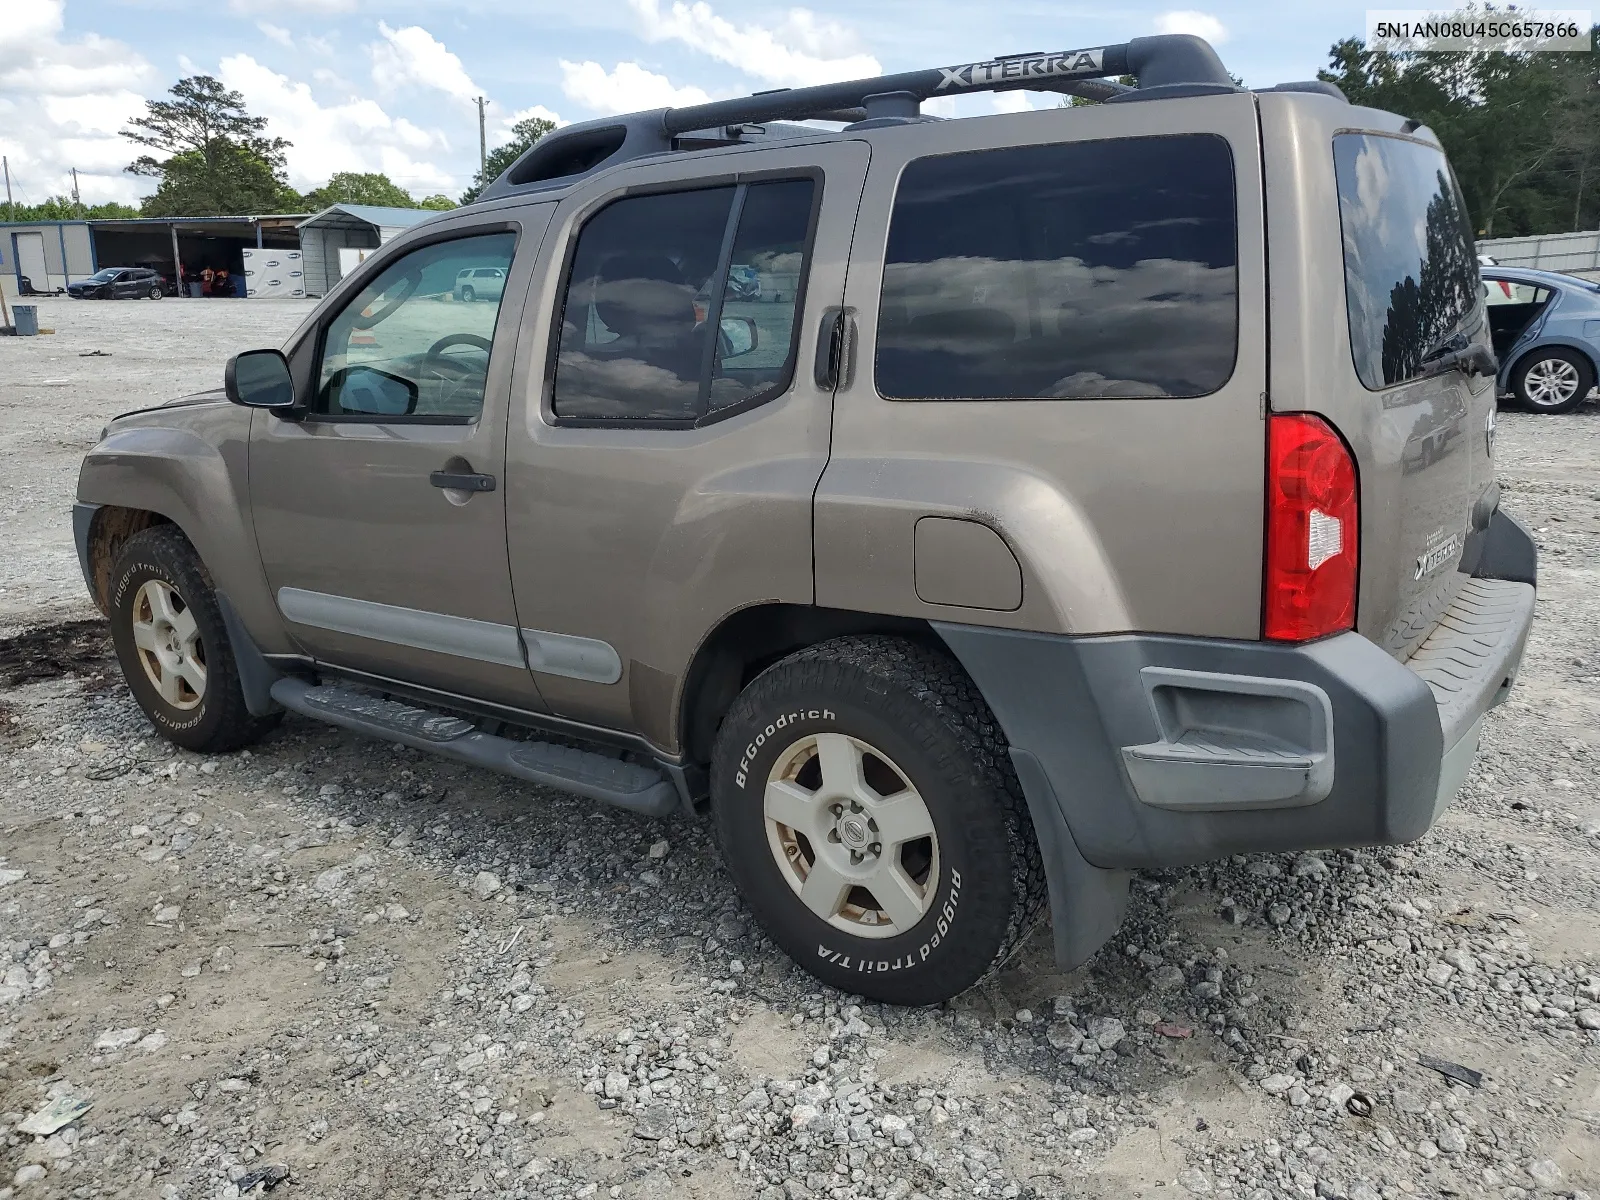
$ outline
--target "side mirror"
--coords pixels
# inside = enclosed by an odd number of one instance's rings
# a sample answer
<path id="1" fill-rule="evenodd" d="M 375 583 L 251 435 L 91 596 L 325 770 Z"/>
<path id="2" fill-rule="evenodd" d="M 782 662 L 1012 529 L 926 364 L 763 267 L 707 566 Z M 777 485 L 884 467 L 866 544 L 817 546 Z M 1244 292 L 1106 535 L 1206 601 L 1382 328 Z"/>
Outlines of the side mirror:
<path id="1" fill-rule="evenodd" d="M 353 366 L 337 371 L 327 386 L 338 411 L 348 414 L 359 414 L 379 416 L 402 416 L 414 413 L 420 392 L 414 381 L 368 366 Z"/>
<path id="2" fill-rule="evenodd" d="M 283 410 L 295 405 L 294 387 L 287 360 L 280 350 L 263 349 L 241 353 L 229 359 L 225 371 L 225 391 L 229 401 L 243 406 Z"/>
<path id="3" fill-rule="evenodd" d="M 719 339 L 722 359 L 735 358 L 749 353 L 757 348 L 759 341 L 757 325 L 754 319 L 749 317 L 724 317 L 720 320 Z"/>

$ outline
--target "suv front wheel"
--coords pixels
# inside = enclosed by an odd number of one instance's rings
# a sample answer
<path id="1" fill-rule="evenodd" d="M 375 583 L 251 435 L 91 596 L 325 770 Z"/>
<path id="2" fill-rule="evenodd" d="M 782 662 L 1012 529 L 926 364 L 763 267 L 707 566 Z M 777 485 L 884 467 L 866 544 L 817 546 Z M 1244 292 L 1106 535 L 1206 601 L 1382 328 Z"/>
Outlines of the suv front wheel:
<path id="1" fill-rule="evenodd" d="M 886 1002 L 921 1006 L 949 999 L 1000 966 L 1030 930 L 1047 897 L 1044 876 L 1029 817 L 1001 733 L 982 698 L 956 662 L 937 650 L 900 638 L 854 635 L 802 650 L 766 670 L 739 696 L 719 731 L 712 764 L 712 802 L 727 866 L 769 935 L 796 961 L 828 985 Z"/>
<path id="2" fill-rule="evenodd" d="M 230 642 L 208 573 L 186 537 L 174 525 L 157 525 L 130 537 L 119 553 L 111 578 L 109 603 L 113 642 L 123 674 L 136 701 L 163 737 L 186 749 L 212 753 L 231 751 L 252 743 L 276 723 L 277 717 L 252 717 L 245 703 Z"/>

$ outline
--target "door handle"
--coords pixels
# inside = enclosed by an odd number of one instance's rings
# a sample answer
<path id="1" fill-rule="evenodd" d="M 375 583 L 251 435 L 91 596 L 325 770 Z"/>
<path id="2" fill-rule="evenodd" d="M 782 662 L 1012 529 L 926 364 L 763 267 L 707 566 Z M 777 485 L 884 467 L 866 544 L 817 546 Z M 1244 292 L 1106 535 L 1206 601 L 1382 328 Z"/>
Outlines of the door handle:
<path id="1" fill-rule="evenodd" d="M 430 473 L 429 480 L 432 485 L 442 489 L 469 492 L 493 492 L 496 487 L 495 477 L 487 474 L 446 470 L 438 470 Z"/>
<path id="2" fill-rule="evenodd" d="M 845 307 L 829 307 L 824 310 L 819 330 L 814 369 L 814 381 L 819 390 L 832 391 L 841 383 L 845 367 L 848 337 L 853 310 Z"/>

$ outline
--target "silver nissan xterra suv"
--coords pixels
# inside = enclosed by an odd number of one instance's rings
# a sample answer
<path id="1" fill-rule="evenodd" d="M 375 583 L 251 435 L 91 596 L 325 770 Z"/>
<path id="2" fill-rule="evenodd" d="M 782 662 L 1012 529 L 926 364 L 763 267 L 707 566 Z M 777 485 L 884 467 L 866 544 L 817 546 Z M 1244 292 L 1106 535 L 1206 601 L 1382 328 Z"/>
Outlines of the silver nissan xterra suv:
<path id="1" fill-rule="evenodd" d="M 1412 119 L 1352 106 L 1327 83 L 1241 90 L 1202 40 L 1167 36 L 720 101 L 569 126 L 533 146 L 474 203 L 401 233 L 335 287 L 285 345 L 230 360 L 224 389 L 114 419 L 83 464 L 75 513 L 76 546 L 135 698 L 165 737 L 194 751 L 230 751 L 261 735 L 286 710 L 657 817 L 709 807 L 731 873 L 773 940 L 826 984 L 885 1001 L 922 1005 L 957 994 L 1003 963 L 1048 904 L 1061 966 L 1081 965 L 1118 928 L 1133 871 L 1250 853 L 1402 843 L 1422 836 L 1450 801 L 1473 759 L 1483 717 L 1511 688 L 1534 610 L 1535 547 L 1497 501 L 1494 368 L 1468 214 L 1436 137 Z M 923 114 L 926 100 L 1026 87 L 1099 103 L 961 120 Z M 505 271 L 502 293 L 463 301 L 456 283 L 466 271 Z"/>

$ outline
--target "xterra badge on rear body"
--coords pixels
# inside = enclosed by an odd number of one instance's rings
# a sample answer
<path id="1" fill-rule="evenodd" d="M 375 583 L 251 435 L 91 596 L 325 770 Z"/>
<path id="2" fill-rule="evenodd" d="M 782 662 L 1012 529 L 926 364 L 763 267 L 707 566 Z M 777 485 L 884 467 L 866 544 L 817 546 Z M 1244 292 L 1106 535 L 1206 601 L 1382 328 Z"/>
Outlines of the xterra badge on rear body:
<path id="1" fill-rule="evenodd" d="M 1446 563 L 1454 560 L 1464 548 L 1464 535 L 1458 531 L 1447 536 L 1442 528 L 1430 535 L 1428 549 L 1417 558 L 1414 573 L 1414 579 L 1419 581 Z"/>
<path id="2" fill-rule="evenodd" d="M 942 76 L 937 90 L 991 85 L 1004 81 L 1054 77 L 1095 76 L 1102 74 L 1103 50 L 1097 48 L 1056 53 L 1022 56 L 939 69 Z"/>

